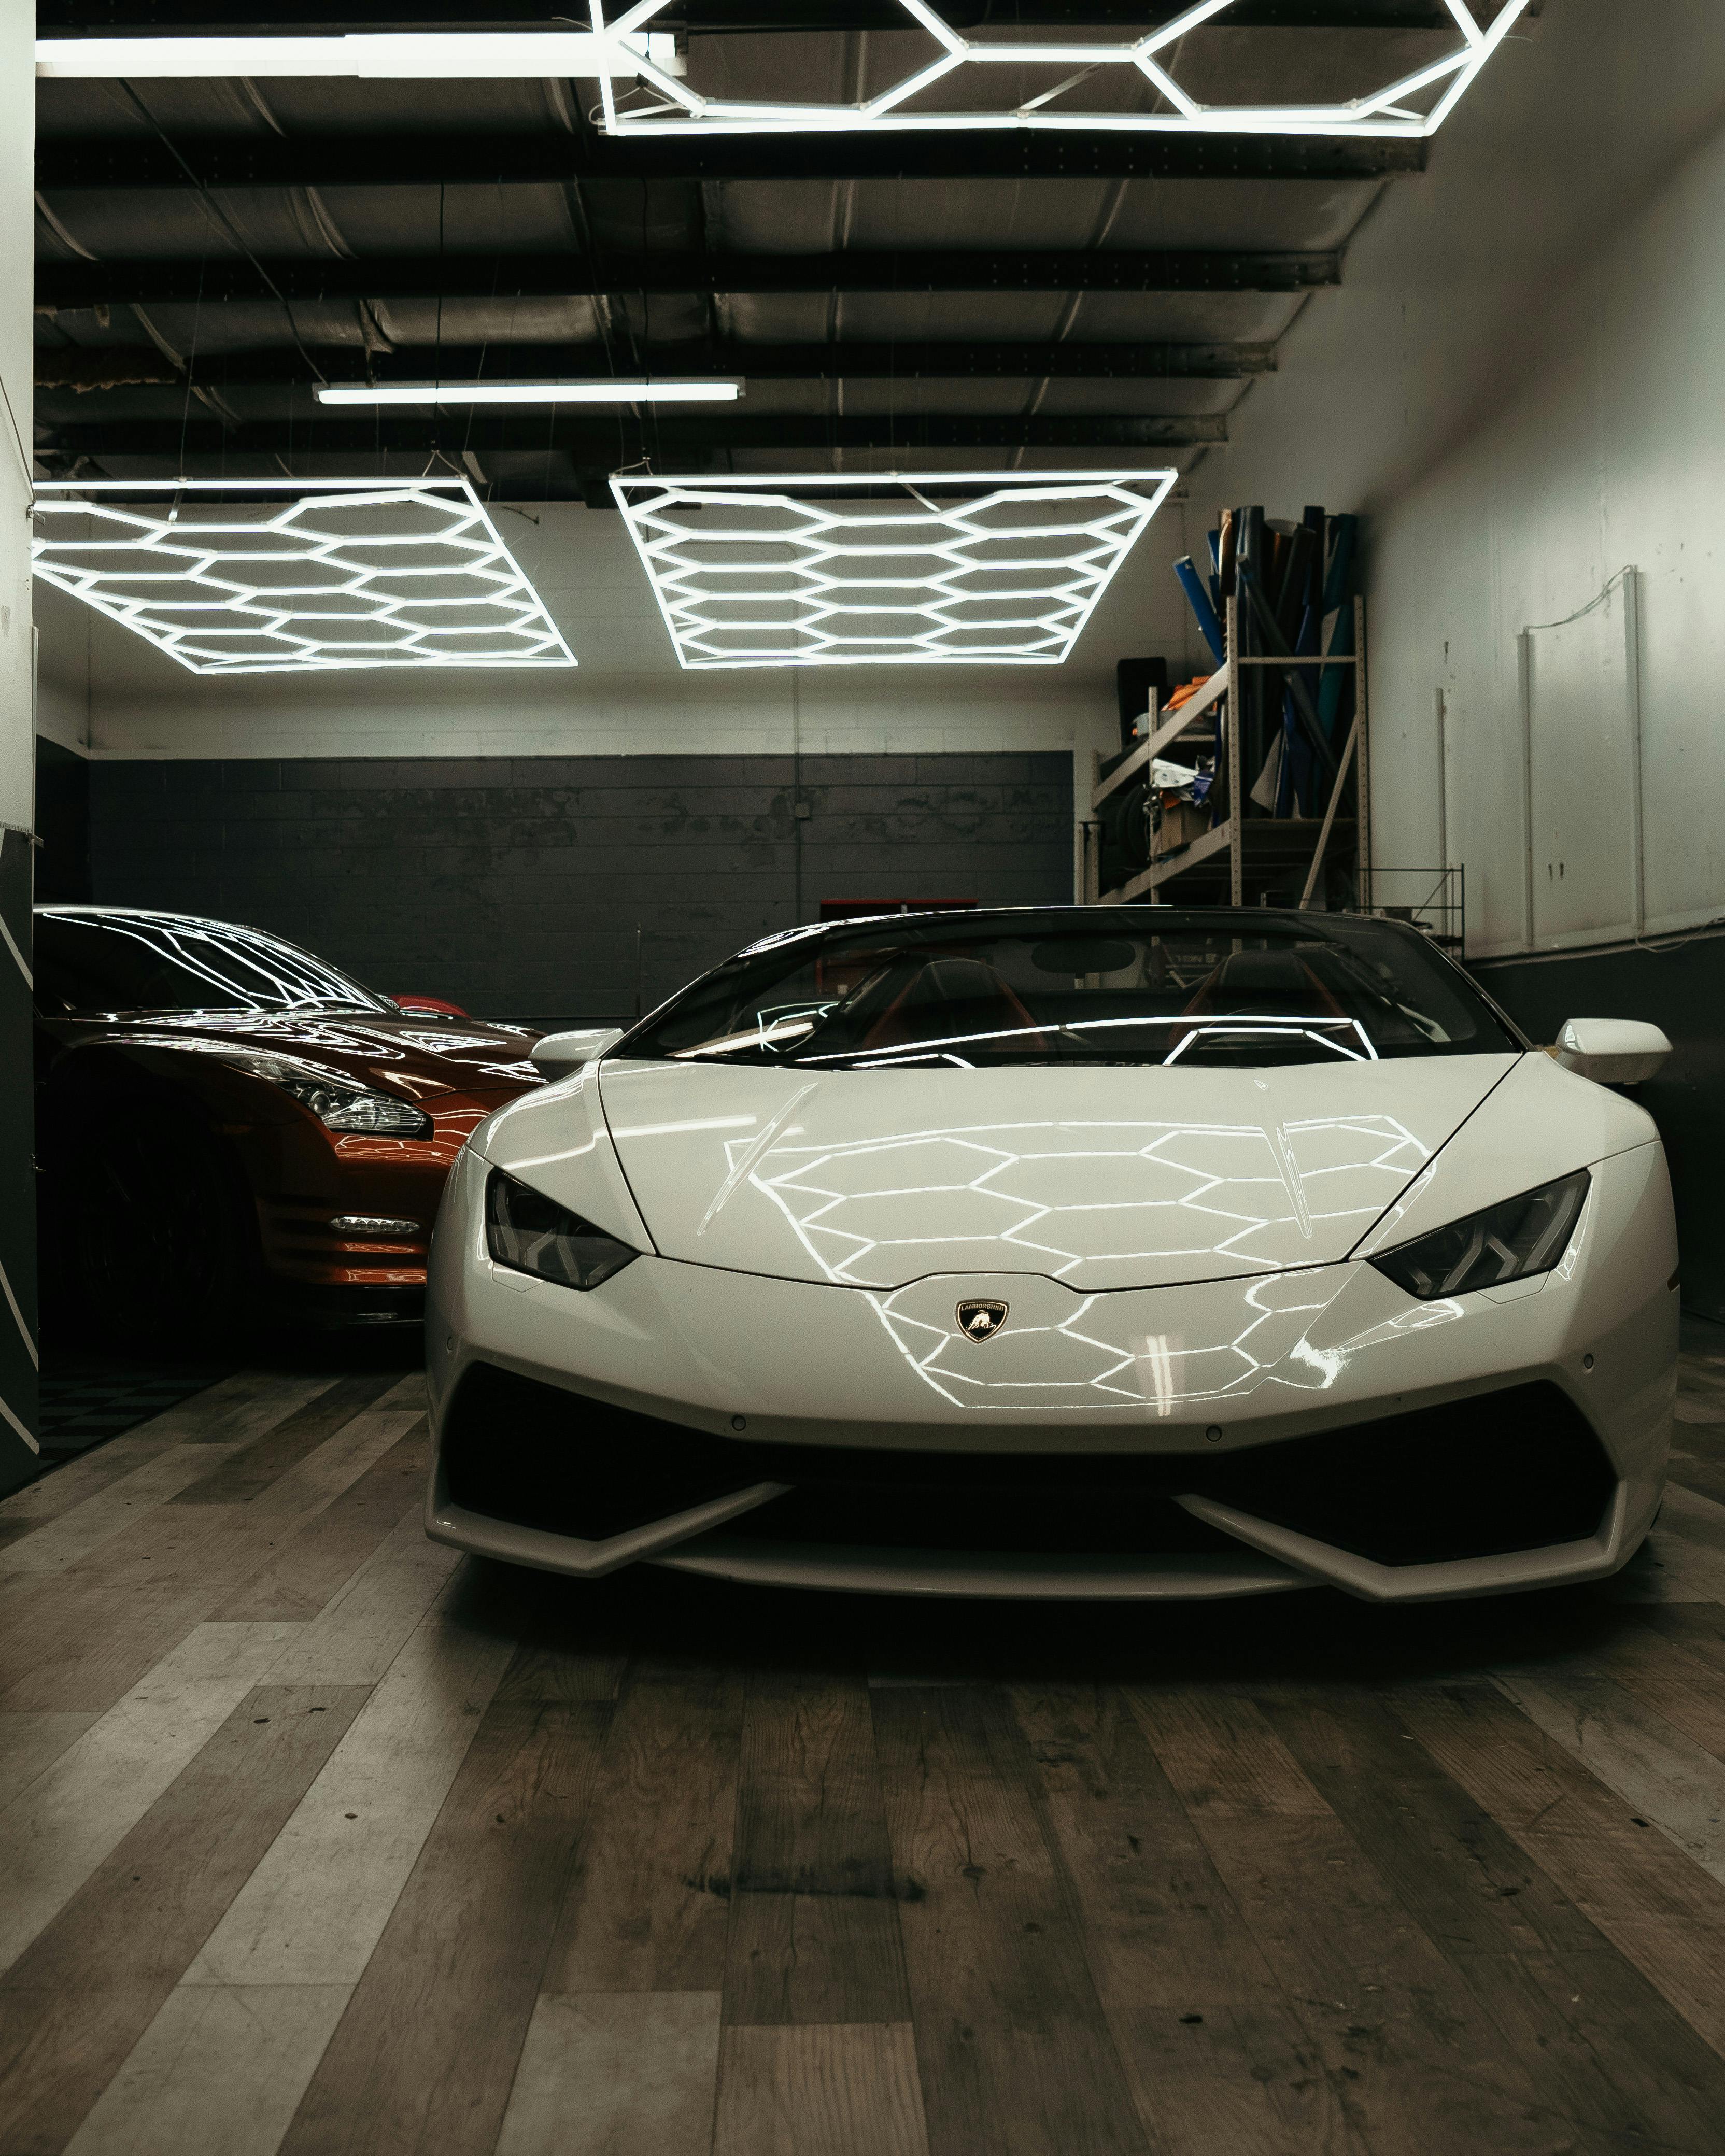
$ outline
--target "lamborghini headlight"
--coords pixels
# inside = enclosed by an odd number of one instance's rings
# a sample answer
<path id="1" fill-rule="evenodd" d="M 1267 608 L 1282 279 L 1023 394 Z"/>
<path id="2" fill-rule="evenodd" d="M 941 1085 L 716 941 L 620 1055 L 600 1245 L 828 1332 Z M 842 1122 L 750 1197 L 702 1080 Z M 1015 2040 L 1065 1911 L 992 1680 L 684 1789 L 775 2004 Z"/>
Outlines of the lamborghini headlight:
<path id="1" fill-rule="evenodd" d="M 486 1187 L 486 1245 L 494 1262 L 579 1291 L 592 1291 L 628 1265 L 641 1253 L 502 1171 L 492 1171 Z"/>
<path id="2" fill-rule="evenodd" d="M 413 1101 L 370 1089 L 311 1062 L 265 1053 L 223 1050 L 219 1059 L 232 1067 L 275 1085 L 294 1097 L 329 1129 L 343 1134 L 362 1133 L 389 1137 L 424 1138 L 434 1135 L 431 1118 Z"/>
<path id="3" fill-rule="evenodd" d="M 1424 1300 L 1462 1293 L 1548 1272 L 1562 1262 L 1590 1187 L 1588 1172 L 1583 1170 L 1484 1209 L 1368 1260 L 1413 1296 Z"/>

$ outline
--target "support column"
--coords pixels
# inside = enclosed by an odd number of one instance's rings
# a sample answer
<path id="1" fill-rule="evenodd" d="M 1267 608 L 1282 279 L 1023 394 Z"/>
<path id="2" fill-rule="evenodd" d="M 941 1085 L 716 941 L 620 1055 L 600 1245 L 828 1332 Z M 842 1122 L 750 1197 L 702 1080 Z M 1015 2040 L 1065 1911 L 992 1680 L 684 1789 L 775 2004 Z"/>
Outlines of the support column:
<path id="1" fill-rule="evenodd" d="M 33 652 L 29 561 L 30 446 L 32 443 L 34 61 L 33 0 L 9 0 L 0 7 L 0 1493 L 29 1478 L 37 1466 L 38 1387 L 37 1377 L 32 1023 L 30 977 L 34 768 Z"/>

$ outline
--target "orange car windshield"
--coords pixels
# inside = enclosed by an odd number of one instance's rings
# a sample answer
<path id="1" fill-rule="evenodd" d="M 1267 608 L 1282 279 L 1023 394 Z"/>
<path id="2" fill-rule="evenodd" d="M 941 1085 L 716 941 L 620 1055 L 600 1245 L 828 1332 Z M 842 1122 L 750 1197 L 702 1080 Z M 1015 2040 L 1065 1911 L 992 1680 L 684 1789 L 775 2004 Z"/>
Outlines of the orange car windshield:
<path id="1" fill-rule="evenodd" d="M 387 1014 L 394 1005 L 310 954 L 254 931 L 174 917 L 93 912 L 39 912 L 34 919 L 34 978 L 39 1007 L 46 1016 L 164 1014 L 223 1011 L 283 1012 L 311 1008 Z"/>

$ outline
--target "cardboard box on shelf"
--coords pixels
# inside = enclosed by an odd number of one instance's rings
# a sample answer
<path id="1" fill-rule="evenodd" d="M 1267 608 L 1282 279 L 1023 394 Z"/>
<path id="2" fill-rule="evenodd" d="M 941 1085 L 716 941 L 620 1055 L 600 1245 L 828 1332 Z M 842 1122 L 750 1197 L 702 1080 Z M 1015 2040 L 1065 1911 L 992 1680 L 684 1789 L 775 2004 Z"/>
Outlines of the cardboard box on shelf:
<path id="1" fill-rule="evenodd" d="M 1211 827 L 1211 814 L 1207 806 L 1196 806 L 1183 801 L 1163 804 L 1159 825 L 1153 835 L 1153 857 L 1166 855 L 1189 844 L 1208 832 Z"/>

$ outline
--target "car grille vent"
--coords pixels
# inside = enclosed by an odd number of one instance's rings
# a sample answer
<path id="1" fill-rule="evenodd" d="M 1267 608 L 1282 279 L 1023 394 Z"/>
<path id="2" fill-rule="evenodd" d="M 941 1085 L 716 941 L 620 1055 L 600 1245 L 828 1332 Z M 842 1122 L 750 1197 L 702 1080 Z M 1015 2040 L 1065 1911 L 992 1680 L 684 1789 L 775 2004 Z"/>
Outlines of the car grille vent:
<path id="1" fill-rule="evenodd" d="M 726 1537 L 834 1546 L 1109 1554 L 1239 1549 L 1233 1539 L 1194 1520 L 1172 1501 L 1180 1493 L 1200 1494 L 1377 1563 L 1394 1566 L 1495 1555 L 1582 1539 L 1595 1532 L 1615 1488 L 1615 1473 L 1587 1420 L 1555 1384 L 1537 1382 L 1322 1433 L 1219 1455 L 973 1454 L 778 1445 L 711 1435 L 480 1363 L 465 1375 L 448 1414 L 442 1467 L 449 1500 L 485 1517 L 587 1539 L 604 1539 L 762 1481 L 790 1484 L 788 1493 L 726 1525 Z"/>

